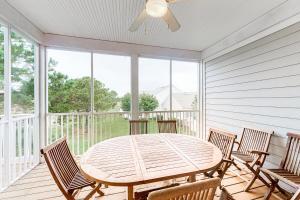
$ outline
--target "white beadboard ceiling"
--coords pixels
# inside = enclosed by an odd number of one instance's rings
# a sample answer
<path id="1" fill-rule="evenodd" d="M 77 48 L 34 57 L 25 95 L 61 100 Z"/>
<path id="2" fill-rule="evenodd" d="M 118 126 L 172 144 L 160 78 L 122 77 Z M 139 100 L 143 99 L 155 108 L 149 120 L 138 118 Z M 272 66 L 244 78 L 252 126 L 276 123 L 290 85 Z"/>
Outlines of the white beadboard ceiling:
<path id="1" fill-rule="evenodd" d="M 5 0 L 26 17 L 44 33 L 48 33 L 79 37 L 131 43 L 156 46 L 183 49 L 200 51 L 206 48 L 256 19 L 280 4 L 287 0 L 182 0 L 170 6 L 181 25 L 181 29 L 177 32 L 173 33 L 168 30 L 166 25 L 161 19 L 148 19 L 146 23 L 135 33 L 129 32 L 128 28 L 144 6 L 145 0 Z"/>

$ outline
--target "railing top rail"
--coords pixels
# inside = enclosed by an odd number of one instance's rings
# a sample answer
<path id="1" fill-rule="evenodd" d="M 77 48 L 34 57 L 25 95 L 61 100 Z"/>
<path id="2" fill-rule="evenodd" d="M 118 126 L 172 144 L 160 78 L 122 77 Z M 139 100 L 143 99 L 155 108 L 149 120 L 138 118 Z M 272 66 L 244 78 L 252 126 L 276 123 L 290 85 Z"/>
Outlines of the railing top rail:
<path id="1" fill-rule="evenodd" d="M 130 112 L 72 112 L 68 113 L 47 113 L 48 116 L 53 116 L 68 115 L 86 115 L 95 114 L 95 115 L 102 114 L 100 115 L 104 114 L 108 114 L 106 115 L 111 114 L 130 114 Z"/>
<path id="2" fill-rule="evenodd" d="M 11 119 L 12 123 L 13 122 L 24 120 L 30 119 L 34 119 L 35 117 L 35 115 L 31 114 L 28 115 L 17 116 L 13 116 Z M 8 122 L 11 120 L 7 119 L 4 119 L 4 118 L 0 120 L 0 124 L 10 123 Z"/>
<path id="3" fill-rule="evenodd" d="M 173 110 L 171 111 L 142 111 L 139 113 L 171 113 L 174 112 L 172 113 L 177 112 L 199 112 L 199 110 Z"/>
<path id="4" fill-rule="evenodd" d="M 87 115 L 91 114 L 100 115 L 119 114 L 130 114 L 130 112 L 122 111 L 124 112 L 78 112 L 62 113 L 47 113 L 48 116 L 52 116 L 69 115 Z M 154 113 L 168 113 L 185 112 L 199 112 L 199 110 L 175 110 L 171 111 L 144 111 L 138 112 L 143 114 Z"/>

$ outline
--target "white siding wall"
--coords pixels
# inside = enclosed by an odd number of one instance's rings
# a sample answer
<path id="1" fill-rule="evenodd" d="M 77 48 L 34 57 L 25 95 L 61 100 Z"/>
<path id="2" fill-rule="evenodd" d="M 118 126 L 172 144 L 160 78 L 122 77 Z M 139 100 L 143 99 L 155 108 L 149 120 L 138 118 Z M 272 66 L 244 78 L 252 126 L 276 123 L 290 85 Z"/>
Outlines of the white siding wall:
<path id="1" fill-rule="evenodd" d="M 300 23 L 298 23 L 239 49 L 210 61 L 205 62 L 205 67 L 206 89 L 205 95 L 206 107 L 206 132 L 211 127 L 219 128 L 234 132 L 240 135 L 243 127 L 255 128 L 268 131 L 275 131 L 275 135 L 272 139 L 270 149 L 271 155 L 268 159 L 267 165 L 272 166 L 278 166 L 283 155 L 286 139 L 286 132 L 296 132 L 300 133 Z"/>

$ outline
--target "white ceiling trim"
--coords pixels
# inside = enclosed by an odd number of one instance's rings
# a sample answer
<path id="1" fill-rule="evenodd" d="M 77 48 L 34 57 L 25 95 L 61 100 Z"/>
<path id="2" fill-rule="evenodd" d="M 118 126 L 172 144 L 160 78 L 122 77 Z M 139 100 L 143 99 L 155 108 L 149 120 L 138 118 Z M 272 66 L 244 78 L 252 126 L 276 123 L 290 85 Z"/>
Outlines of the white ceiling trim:
<path id="1" fill-rule="evenodd" d="M 170 32 L 163 20 L 159 19 L 147 18 L 146 28 L 144 24 L 137 32 L 131 33 L 128 29 L 145 4 L 145 0 L 58 0 L 5 0 L 25 16 L 45 33 L 64 35 L 76 37 L 98 39 L 106 41 L 114 41 L 170 48 L 185 49 L 200 51 L 227 36 L 270 10 L 286 0 L 232 0 L 228 1 L 212 0 L 185 0 L 169 5 L 172 11 L 182 26 L 180 30 L 176 32 Z"/>
<path id="2" fill-rule="evenodd" d="M 13 28 L 24 34 L 29 38 L 39 43 L 42 43 L 43 39 L 43 32 L 40 30 L 24 16 L 18 11 L 14 8 L 8 3 L 7 4 L 6 0 L 1 0 L 0 3 L 0 17 L 3 21 L 3 22 L 8 24 L 12 26 L 12 28 Z"/>
<path id="3" fill-rule="evenodd" d="M 51 34 L 44 34 L 44 40 L 43 44 L 48 47 L 64 49 L 70 49 L 82 51 L 89 51 L 106 53 L 113 54 L 136 55 L 148 57 L 166 58 L 171 59 L 188 60 L 201 61 L 201 52 L 199 51 L 184 50 L 171 48 L 160 47 L 128 43 L 107 41 L 100 40 L 94 39 L 82 38 L 67 36 Z"/>
<path id="4" fill-rule="evenodd" d="M 258 40 L 271 34 L 283 29 L 296 23 L 300 21 L 300 0 L 288 0 L 279 6 L 273 9 L 267 13 L 251 23 L 235 32 L 224 39 L 216 43 L 210 47 L 202 51 L 202 56 L 205 61 L 209 61 L 234 50 Z"/>

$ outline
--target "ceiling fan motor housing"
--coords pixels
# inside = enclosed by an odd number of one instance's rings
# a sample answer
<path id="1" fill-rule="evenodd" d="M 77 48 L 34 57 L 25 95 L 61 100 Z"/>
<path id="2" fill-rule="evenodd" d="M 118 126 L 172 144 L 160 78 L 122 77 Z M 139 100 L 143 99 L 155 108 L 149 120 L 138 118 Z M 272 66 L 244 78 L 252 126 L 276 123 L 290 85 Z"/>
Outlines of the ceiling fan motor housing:
<path id="1" fill-rule="evenodd" d="M 153 17 L 163 17 L 166 13 L 168 10 L 168 3 L 164 0 L 148 0 L 146 4 L 146 10 L 147 14 Z"/>

